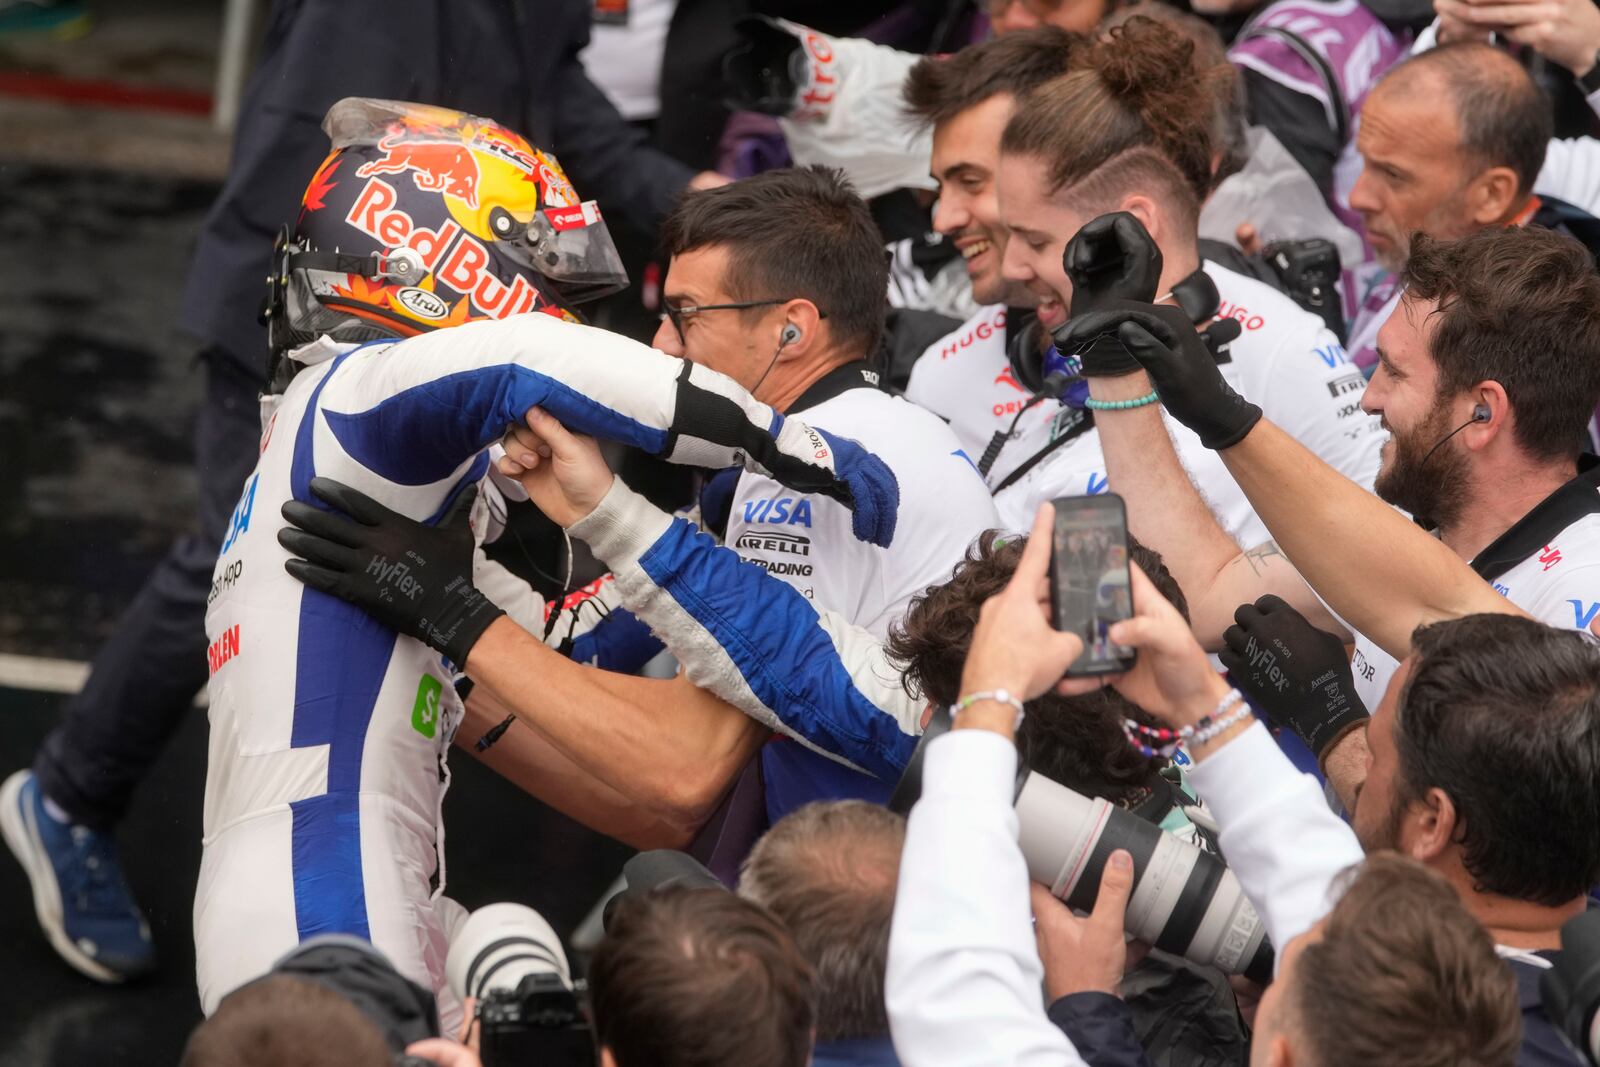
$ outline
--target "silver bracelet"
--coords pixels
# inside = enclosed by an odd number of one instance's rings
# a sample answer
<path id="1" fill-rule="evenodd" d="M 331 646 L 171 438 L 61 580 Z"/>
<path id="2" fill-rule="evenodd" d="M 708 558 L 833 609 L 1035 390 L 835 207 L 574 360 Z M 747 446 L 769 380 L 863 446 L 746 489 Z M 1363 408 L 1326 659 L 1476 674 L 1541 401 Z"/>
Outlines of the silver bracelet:
<path id="1" fill-rule="evenodd" d="M 1004 688 L 973 693 L 961 697 L 950 709 L 952 720 L 973 704 L 984 701 L 990 701 L 1011 706 L 1016 712 L 1013 730 L 1019 729 L 1025 717 L 1025 708 L 1022 700 Z"/>

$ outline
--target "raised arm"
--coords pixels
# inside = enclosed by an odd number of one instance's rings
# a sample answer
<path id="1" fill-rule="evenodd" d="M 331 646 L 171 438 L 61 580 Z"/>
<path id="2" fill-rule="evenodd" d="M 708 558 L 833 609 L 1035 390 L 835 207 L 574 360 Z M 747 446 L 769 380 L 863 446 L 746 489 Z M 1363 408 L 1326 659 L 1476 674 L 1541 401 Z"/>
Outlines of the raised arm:
<path id="1" fill-rule="evenodd" d="M 899 489 L 889 468 L 858 446 L 780 415 L 722 375 L 607 332 L 535 313 L 502 320 L 471 323 L 385 345 L 365 346 L 333 357 L 331 367 L 309 383 L 316 420 L 301 430 L 318 473 L 349 484 L 415 519 L 428 520 L 450 488 L 472 474 L 480 453 L 537 404 L 580 432 L 629 444 L 673 462 L 713 468 L 740 466 L 763 472 L 796 489 L 828 495 L 852 507 L 856 536 L 886 546 L 893 537 Z M 294 496 L 305 501 L 312 465 L 296 463 Z"/>
<path id="2" fill-rule="evenodd" d="M 1159 553 L 1186 595 L 1194 633 L 1206 651 L 1220 651 L 1224 631 L 1233 624 L 1236 608 L 1268 594 L 1282 598 L 1323 629 L 1343 631 L 1275 543 L 1269 542 L 1242 551 L 1222 528 L 1181 464 L 1157 404 L 1135 408 L 1097 411 L 1096 424 L 1106 464 L 1108 482 L 1126 501 L 1132 534 Z M 1142 370 L 1119 377 L 1088 377 L 1091 396 L 1104 401 L 1130 400 L 1149 395 L 1153 387 Z"/>
<path id="3" fill-rule="evenodd" d="M 1217 451 L 1282 550 L 1333 611 L 1396 658 L 1407 655 L 1412 630 L 1425 623 L 1479 612 L 1520 613 L 1449 549 L 1366 490 L 1338 473 L 1261 415 L 1260 409 L 1235 393 L 1222 378 L 1211 355 L 1180 310 L 1159 306 L 1129 304 L 1075 320 L 1072 325 L 1084 338 L 1112 332 L 1147 370 L 1167 410 L 1197 433 L 1205 445 Z"/>
<path id="4" fill-rule="evenodd" d="M 688 677 L 764 724 L 830 757 L 889 781 L 899 778 L 920 732 L 921 705 L 908 697 L 876 638 L 833 613 L 821 612 L 786 583 L 738 557 L 684 520 L 669 517 L 613 477 L 592 441 L 569 433 L 548 414 L 537 410 L 528 416 L 529 429 L 507 439 L 502 473 L 520 478 L 531 499 L 553 520 L 584 541 L 611 567 L 623 604 L 654 631 L 681 662 Z"/>

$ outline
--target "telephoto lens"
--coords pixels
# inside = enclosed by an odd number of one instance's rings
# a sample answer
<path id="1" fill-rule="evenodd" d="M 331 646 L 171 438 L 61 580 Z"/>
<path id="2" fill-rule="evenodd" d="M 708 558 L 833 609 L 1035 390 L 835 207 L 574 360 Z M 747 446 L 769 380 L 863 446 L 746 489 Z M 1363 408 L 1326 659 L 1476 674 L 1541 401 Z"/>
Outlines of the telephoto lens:
<path id="1" fill-rule="evenodd" d="M 545 919 L 532 909 L 516 903 L 497 903 L 474 911 L 453 939 L 446 963 L 446 979 L 457 996 L 475 998 L 483 1067 L 517 1067 L 521 1065 L 592 1065 L 595 1051 L 585 1008 L 581 1001 L 582 983 L 574 983 L 560 939 Z"/>
<path id="2" fill-rule="evenodd" d="M 1020 843 L 1032 879 L 1048 886 L 1053 894 L 1080 912 L 1093 910 L 1105 861 L 1119 847 L 1132 855 L 1136 879 L 1125 918 L 1125 930 L 1159 949 L 1230 974 L 1242 974 L 1260 983 L 1271 980 L 1274 956 L 1264 925 L 1233 874 L 1222 861 L 1101 798 L 1089 798 L 1042 775 L 1029 772 L 1016 800 Z"/>
<path id="3" fill-rule="evenodd" d="M 1540 984 L 1542 1003 L 1547 1016 L 1590 1064 L 1600 1067 L 1600 911 L 1587 911 L 1564 924 L 1561 930 L 1561 950 L 1552 967 L 1542 973 Z"/>
<path id="4" fill-rule="evenodd" d="M 1271 980 L 1275 956 L 1264 925 L 1236 879 L 1219 858 L 1181 840 L 1105 800 L 1087 797 L 1049 778 L 1020 767 L 1016 801 L 1020 844 L 1032 879 L 1043 884 L 1073 908 L 1086 912 L 1093 909 L 1106 859 L 1119 847 L 1133 857 L 1135 881 L 1125 921 L 1126 932 L 1158 948 L 1196 963 L 1263 982 Z M 921 792 L 921 763 L 928 743 L 951 728 L 948 710 L 936 709 L 890 801 L 891 809 L 907 815 Z"/>

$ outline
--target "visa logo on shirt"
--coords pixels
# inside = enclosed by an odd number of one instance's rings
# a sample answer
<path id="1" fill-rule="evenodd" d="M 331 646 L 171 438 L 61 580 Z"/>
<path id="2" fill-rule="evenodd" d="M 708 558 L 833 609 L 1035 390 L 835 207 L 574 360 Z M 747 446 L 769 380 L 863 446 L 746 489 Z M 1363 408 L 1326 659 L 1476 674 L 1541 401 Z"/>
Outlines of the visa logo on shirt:
<path id="1" fill-rule="evenodd" d="M 812 524 L 811 504 L 807 498 L 762 498 L 746 501 L 743 506 L 743 518 L 746 523 L 786 524 L 801 525 L 809 528 Z"/>
<path id="2" fill-rule="evenodd" d="M 1569 599 L 1568 602 L 1574 610 L 1575 628 L 1580 629 L 1588 629 L 1590 625 L 1600 613 L 1600 602 L 1586 602 L 1576 599 Z"/>

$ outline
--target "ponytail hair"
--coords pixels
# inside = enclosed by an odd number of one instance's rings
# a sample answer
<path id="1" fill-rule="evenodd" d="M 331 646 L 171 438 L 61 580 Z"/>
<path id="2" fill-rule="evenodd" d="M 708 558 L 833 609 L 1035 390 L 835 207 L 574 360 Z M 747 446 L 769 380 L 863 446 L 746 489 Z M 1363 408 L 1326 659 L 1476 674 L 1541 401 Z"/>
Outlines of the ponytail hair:
<path id="1" fill-rule="evenodd" d="M 1189 37 L 1147 16 L 1134 16 L 1112 28 L 1074 57 L 1074 70 L 1025 96 L 1003 133 L 1002 153 L 1034 157 L 1044 162 L 1051 194 L 1064 190 L 1087 207 L 1098 208 L 1130 191 L 1148 190 L 1193 219 L 1213 183 L 1213 159 L 1217 150 L 1216 107 L 1221 94 L 1233 92 L 1235 74 L 1224 58 L 1197 59 L 1196 45 Z"/>

